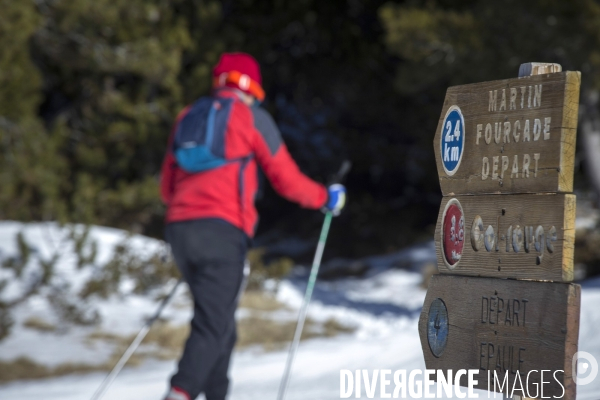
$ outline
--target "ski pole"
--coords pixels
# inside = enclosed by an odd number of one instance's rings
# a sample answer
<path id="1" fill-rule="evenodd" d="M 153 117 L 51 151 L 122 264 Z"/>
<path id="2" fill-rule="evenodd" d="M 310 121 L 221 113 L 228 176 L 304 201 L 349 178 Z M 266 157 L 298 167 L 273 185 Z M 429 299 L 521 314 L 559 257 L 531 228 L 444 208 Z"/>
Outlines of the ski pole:
<path id="1" fill-rule="evenodd" d="M 331 211 L 327 211 L 325 217 L 310 273 L 308 284 L 300 311 L 293 340 L 290 347 L 283 376 L 279 387 L 277 400 L 284 400 L 285 395 L 290 378 L 293 361 L 298 348 L 306 317 L 307 310 L 310 302 L 320 266 L 322 257 L 326 242 L 331 222 L 333 215 Z M 338 183 L 342 181 L 344 177 L 349 171 L 351 167 L 351 162 L 347 160 L 342 163 L 340 170 L 333 179 L 332 183 Z"/>
<path id="2" fill-rule="evenodd" d="M 109 386 L 111 385 L 114 380 L 126 363 L 136 350 L 149 331 L 154 322 L 159 318 L 163 310 L 175 294 L 177 289 L 182 281 L 182 279 L 179 279 L 168 295 L 162 301 L 154 315 L 146 322 L 133 341 L 118 361 L 111 371 L 106 377 L 90 399 L 93 400 L 100 400 Z"/>
<path id="3" fill-rule="evenodd" d="M 325 216 L 317 248 L 311 269 L 308 283 L 298 320 L 293 340 L 289 351 L 283 376 L 279 388 L 277 399 L 283 400 L 288 386 L 292 365 L 299 343 L 306 317 L 307 309 L 311 299 L 326 241 L 332 217 L 332 213 L 328 211 Z"/>

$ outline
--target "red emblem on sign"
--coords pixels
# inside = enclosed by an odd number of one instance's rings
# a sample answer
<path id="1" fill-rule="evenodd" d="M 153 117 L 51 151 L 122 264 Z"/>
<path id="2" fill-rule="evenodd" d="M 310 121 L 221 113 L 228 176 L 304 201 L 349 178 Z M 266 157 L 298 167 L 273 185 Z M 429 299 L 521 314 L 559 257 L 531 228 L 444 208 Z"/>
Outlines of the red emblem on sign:
<path id="1" fill-rule="evenodd" d="M 447 263 L 451 266 L 455 265 L 460 260 L 462 253 L 464 242 L 464 216 L 460 204 L 456 199 L 452 199 L 446 207 L 443 219 L 443 241 L 442 245 L 445 258 Z"/>

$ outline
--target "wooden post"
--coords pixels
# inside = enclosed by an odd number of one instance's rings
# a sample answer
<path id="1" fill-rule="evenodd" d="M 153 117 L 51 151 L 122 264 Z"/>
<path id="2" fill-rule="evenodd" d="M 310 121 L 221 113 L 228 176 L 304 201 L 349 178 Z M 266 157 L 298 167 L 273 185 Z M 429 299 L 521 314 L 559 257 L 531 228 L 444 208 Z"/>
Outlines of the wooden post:
<path id="1" fill-rule="evenodd" d="M 571 362 L 578 345 L 580 302 L 580 286 L 573 283 L 575 197 L 573 193 L 573 173 L 579 98 L 580 72 L 562 71 L 560 64 L 544 63 L 521 64 L 518 78 L 452 87 L 448 89 L 434 139 L 434 150 L 443 197 L 435 237 L 439 274 L 431 280 L 419 322 L 420 339 L 427 368 L 441 370 L 476 369 L 480 371 L 477 388 L 489 390 L 496 371 L 513 379 L 527 375 L 527 384 L 540 384 L 545 378 L 532 372 L 551 369 L 555 374 L 555 381 L 545 386 L 544 394 L 575 400 L 576 388 L 571 369 Z M 531 400 L 515 395 L 512 400 Z M 459 383 L 466 386 L 466 378 Z"/>
<path id="2" fill-rule="evenodd" d="M 530 62 L 528 63 L 524 63 L 520 65 L 518 77 L 522 77 L 538 75 L 554 73 L 561 72 L 563 67 L 559 64 L 553 63 L 548 63 Z"/>
<path id="3" fill-rule="evenodd" d="M 561 72 L 563 67 L 559 64 L 551 63 L 543 63 L 531 62 L 522 64 L 519 69 L 519 78 L 527 76 L 531 76 L 545 74 Z M 512 400 L 537 400 L 515 395 Z M 573 224 L 574 222 L 574 215 L 572 216 Z M 574 235 L 572 241 L 574 246 Z M 569 266 L 573 265 L 572 260 Z M 574 208 L 573 210 L 573 215 L 574 213 Z M 574 230 L 574 225 L 572 227 Z"/>
<path id="4" fill-rule="evenodd" d="M 512 397 L 512 400 L 535 400 L 537 399 L 533 399 L 529 398 L 516 395 Z M 505 400 L 510 400 L 510 398 L 505 398 Z"/>

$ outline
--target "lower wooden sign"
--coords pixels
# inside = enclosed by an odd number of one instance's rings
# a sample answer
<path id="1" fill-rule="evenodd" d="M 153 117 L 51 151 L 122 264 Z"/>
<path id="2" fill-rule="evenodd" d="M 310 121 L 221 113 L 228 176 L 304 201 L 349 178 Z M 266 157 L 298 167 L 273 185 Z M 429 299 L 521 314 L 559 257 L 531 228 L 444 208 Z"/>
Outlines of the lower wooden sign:
<path id="1" fill-rule="evenodd" d="M 444 197 L 441 204 L 435 238 L 439 272 L 448 274 L 565 282 L 573 281 L 573 265 L 575 226 L 575 194 L 516 194 L 514 195 L 489 195 Z"/>
<path id="2" fill-rule="evenodd" d="M 541 398 L 542 394 L 534 394 L 543 387 L 543 396 L 575 400 L 576 388 L 572 373 L 572 357 L 577 352 L 578 342 L 580 306 L 580 286 L 576 284 L 507 280 L 491 278 L 434 275 L 431 280 L 419 321 L 419 333 L 427 369 L 458 371 L 464 369 L 479 369 L 476 388 L 504 392 L 506 388 L 494 387 L 494 379 L 509 386 L 509 395 L 514 385 L 528 390 L 523 395 L 519 389 L 513 394 Z M 460 384 L 467 387 L 467 376 L 461 376 Z"/>

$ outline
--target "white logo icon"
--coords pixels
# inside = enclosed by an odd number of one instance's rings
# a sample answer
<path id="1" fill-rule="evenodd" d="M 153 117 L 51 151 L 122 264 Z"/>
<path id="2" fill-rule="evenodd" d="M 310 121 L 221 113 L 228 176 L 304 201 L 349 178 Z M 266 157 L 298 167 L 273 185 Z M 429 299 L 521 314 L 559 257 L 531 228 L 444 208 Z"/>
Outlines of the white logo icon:
<path id="1" fill-rule="evenodd" d="M 595 379 L 598 374 L 599 367 L 597 361 L 594 356 L 587 352 L 581 351 L 574 354 L 572 362 L 572 375 L 574 380 L 577 385 L 581 386 L 586 385 L 590 383 Z M 586 372 L 590 371 L 589 374 Z"/>

